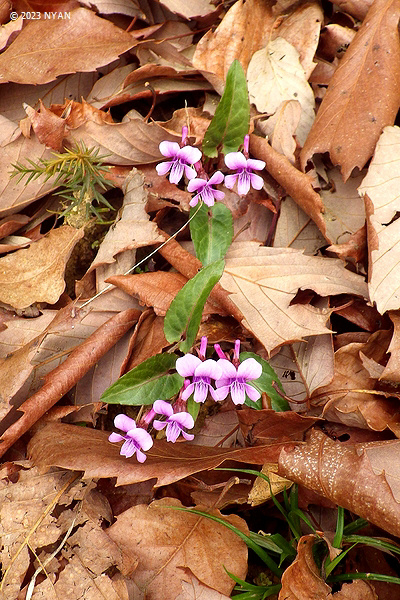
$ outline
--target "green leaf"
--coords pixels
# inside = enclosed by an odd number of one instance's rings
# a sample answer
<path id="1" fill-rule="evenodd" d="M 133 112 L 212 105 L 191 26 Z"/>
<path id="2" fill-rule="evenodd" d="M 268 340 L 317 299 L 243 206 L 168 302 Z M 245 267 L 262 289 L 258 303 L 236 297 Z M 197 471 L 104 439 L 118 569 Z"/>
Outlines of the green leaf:
<path id="1" fill-rule="evenodd" d="M 243 142 L 244 136 L 248 133 L 250 113 L 250 107 L 245 74 L 239 61 L 235 60 L 231 65 L 227 74 L 225 90 L 218 105 L 214 116 L 205 134 L 202 147 L 204 155 L 211 157 L 218 157 L 218 152 L 217 148 L 222 144 L 222 150 L 223 154 L 237 151 L 239 147 Z"/>
<path id="2" fill-rule="evenodd" d="M 188 352 L 194 343 L 200 323 L 204 306 L 207 299 L 211 291 L 222 275 L 224 268 L 224 262 L 222 259 L 207 266 L 199 271 L 193 278 L 188 281 L 178 293 L 172 302 L 166 314 L 164 322 L 164 334 L 169 343 L 177 342 L 185 333 L 185 339 L 180 345 L 181 352 Z"/>
<path id="3" fill-rule="evenodd" d="M 210 208 L 203 204 L 194 218 L 190 222 L 190 230 L 196 253 L 204 267 L 224 257 L 233 239 L 233 220 L 231 211 L 222 203 L 217 203 Z M 197 208 L 191 209 L 191 216 Z"/>
<path id="4" fill-rule="evenodd" d="M 175 368 L 177 356 L 173 354 L 158 354 L 148 359 L 120 378 L 105 391 L 101 397 L 101 401 L 112 404 L 133 405 L 151 405 L 156 399 L 168 400 L 178 393 L 183 384 L 184 380 L 178 373 L 168 374 L 170 370 Z"/>
<path id="5" fill-rule="evenodd" d="M 251 382 L 250 384 L 261 393 L 264 392 L 268 395 L 271 401 L 271 408 L 277 412 L 281 412 L 290 410 L 289 404 L 277 391 L 272 385 L 274 381 L 284 394 L 283 388 L 277 375 L 269 363 L 256 354 L 249 352 L 242 352 L 240 355 L 240 362 L 248 358 L 253 358 L 262 365 L 262 373 L 259 379 Z M 250 407 L 260 409 L 262 408 L 261 399 L 255 403 L 253 401 L 246 399 L 245 404 Z"/>

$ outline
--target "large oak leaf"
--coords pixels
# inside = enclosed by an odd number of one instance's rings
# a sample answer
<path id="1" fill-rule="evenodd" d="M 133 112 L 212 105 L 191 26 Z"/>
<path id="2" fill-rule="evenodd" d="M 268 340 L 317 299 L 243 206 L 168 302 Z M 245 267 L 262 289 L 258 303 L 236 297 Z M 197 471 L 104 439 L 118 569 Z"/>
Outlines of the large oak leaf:
<path id="1" fill-rule="evenodd" d="M 290 305 L 299 290 L 310 289 L 323 296 L 334 294 L 351 293 L 366 297 L 367 287 L 363 278 L 346 270 L 341 260 L 304 255 L 301 250 L 260 247 L 255 242 L 235 243 L 227 255 L 225 270 L 220 282 L 223 288 L 231 293 L 230 298 L 244 316 L 243 325 L 259 339 L 268 352 L 286 343 L 301 340 L 304 336 L 319 335 L 330 332 L 325 325 L 329 314 L 329 310 L 301 304 Z"/>
<path id="2" fill-rule="evenodd" d="M 301 154 L 301 163 L 303 168 L 314 153 L 329 152 L 333 164 L 340 165 L 343 178 L 347 179 L 354 167 L 362 168 L 373 153 L 375 145 L 384 126 L 392 125 L 396 116 L 400 100 L 400 45 L 397 27 L 400 15 L 400 0 L 376 0 L 371 7 L 365 20 L 335 72 L 319 110 L 315 121 Z"/>

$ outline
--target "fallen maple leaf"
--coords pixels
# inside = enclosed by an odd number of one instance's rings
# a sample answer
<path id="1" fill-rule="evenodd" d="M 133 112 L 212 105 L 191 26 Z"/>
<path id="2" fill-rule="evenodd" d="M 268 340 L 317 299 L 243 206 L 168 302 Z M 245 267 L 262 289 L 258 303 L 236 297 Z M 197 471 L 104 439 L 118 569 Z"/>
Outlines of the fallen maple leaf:
<path id="1" fill-rule="evenodd" d="M 0 300 L 16 308 L 22 309 L 36 302 L 46 302 L 50 304 L 56 303 L 65 288 L 64 272 L 67 261 L 75 245 L 84 235 L 83 230 L 77 230 L 67 224 L 51 231 L 43 238 L 31 244 L 29 248 L 19 250 L 12 254 L 0 258 Z"/>
<path id="2" fill-rule="evenodd" d="M 400 15 L 400 0 L 376 0 L 372 5 L 361 27 L 346 52 L 333 76 L 318 112 L 317 116 L 300 156 L 303 169 L 314 153 L 329 152 L 332 163 L 340 166 L 344 180 L 348 179 L 354 167 L 362 168 L 372 155 L 380 134 L 384 126 L 393 124 L 400 101 L 400 45 L 397 28 Z"/>
<path id="3" fill-rule="evenodd" d="M 221 593 L 230 594 L 235 582 L 230 578 L 225 569 L 242 578 L 246 577 L 247 565 L 247 546 L 236 534 L 225 527 L 204 517 L 172 509 L 176 507 L 181 508 L 182 504 L 176 498 L 164 498 L 147 505 L 133 506 L 118 516 L 116 523 L 106 530 L 107 534 L 125 553 L 138 559 L 138 564 L 132 576 L 135 585 L 148 600 L 175 600 L 182 589 L 182 581 L 191 581 L 184 568 L 188 568 L 202 582 Z M 245 521 L 236 515 L 223 516 L 218 510 L 208 511 L 235 526 L 248 535 L 248 530 Z M 199 511 L 203 507 L 196 507 Z"/>
<path id="4" fill-rule="evenodd" d="M 117 59 L 119 55 L 133 47 L 137 42 L 131 35 L 108 21 L 97 16 L 93 11 L 83 8 L 77 8 L 69 12 L 69 19 L 53 19 L 49 20 L 41 19 L 29 21 L 13 43 L 0 56 L 1 83 L 9 81 L 26 84 L 43 84 L 54 80 L 58 75 L 80 71 L 92 71 Z"/>
<path id="5" fill-rule="evenodd" d="M 275 348 L 289 342 L 300 340 L 305 336 L 325 334 L 329 332 L 325 325 L 329 313 L 329 309 L 319 309 L 311 305 L 291 304 L 299 289 L 311 289 L 324 297 L 332 294 L 349 293 L 366 296 L 367 288 L 363 278 L 346 270 L 339 259 L 330 259 L 305 255 L 300 251 L 289 249 L 260 247 L 257 243 L 245 242 L 236 242 L 231 247 L 226 257 L 226 266 L 220 282 L 222 287 L 230 293 L 230 301 L 234 303 L 244 316 L 242 324 L 258 338 L 269 353 Z"/>
<path id="6" fill-rule="evenodd" d="M 307 443 L 290 449 L 283 449 L 279 458 L 279 474 L 316 491 L 337 504 L 368 520 L 395 535 L 400 535 L 400 463 L 399 458 L 400 440 L 394 440 L 346 445 L 338 441 L 334 441 L 319 431 L 313 431 Z"/>

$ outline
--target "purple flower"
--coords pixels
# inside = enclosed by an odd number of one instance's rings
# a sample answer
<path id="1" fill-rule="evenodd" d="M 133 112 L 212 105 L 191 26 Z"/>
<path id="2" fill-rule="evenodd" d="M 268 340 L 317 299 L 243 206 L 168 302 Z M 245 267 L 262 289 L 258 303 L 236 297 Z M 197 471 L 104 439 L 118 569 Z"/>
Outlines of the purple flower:
<path id="1" fill-rule="evenodd" d="M 195 178 L 190 180 L 187 188 L 189 192 L 199 192 L 190 200 L 190 206 L 195 207 L 200 199 L 209 207 L 213 206 L 215 200 L 222 200 L 225 194 L 222 192 L 213 188 L 212 185 L 220 184 L 224 180 L 224 176 L 220 171 L 216 171 L 208 181 L 201 178 Z"/>
<path id="2" fill-rule="evenodd" d="M 188 179 L 192 179 L 196 177 L 196 170 L 190 166 L 201 160 L 202 154 L 200 150 L 191 146 L 185 146 L 181 148 L 177 142 L 164 141 L 160 143 L 159 148 L 162 155 L 170 159 L 169 161 L 160 163 L 156 167 L 158 175 L 165 175 L 171 170 L 169 181 L 175 184 L 179 183 L 184 173 Z"/>
<path id="3" fill-rule="evenodd" d="M 222 369 L 222 375 L 216 382 L 217 389 L 215 393 L 218 401 L 226 398 L 229 392 L 235 405 L 245 403 L 246 395 L 254 402 L 260 398 L 260 393 L 253 387 L 246 382 L 258 379 L 262 373 L 262 366 L 253 358 L 248 358 L 239 364 L 237 368 L 228 359 L 219 359 L 216 364 Z"/>
<path id="4" fill-rule="evenodd" d="M 244 155 L 240 152 L 230 152 L 225 157 L 225 163 L 230 169 L 238 171 L 234 174 L 225 176 L 225 185 L 228 189 L 232 189 L 238 178 L 238 195 L 243 196 L 249 192 L 251 186 L 255 189 L 260 190 L 263 186 L 263 178 L 253 173 L 253 170 L 262 170 L 265 166 L 265 162 L 260 160 L 250 159 L 246 159 Z"/>
<path id="5" fill-rule="evenodd" d="M 153 441 L 149 433 L 145 430 L 136 426 L 136 422 L 125 414 L 118 414 L 114 420 L 114 425 L 118 428 L 126 433 L 126 435 L 121 435 L 113 432 L 108 438 L 110 442 L 120 442 L 124 440 L 124 442 L 119 453 L 127 458 L 132 457 L 136 452 L 136 457 L 139 462 L 142 463 L 146 460 L 146 456 L 142 450 L 147 451 L 153 446 Z"/>
<path id="6" fill-rule="evenodd" d="M 153 405 L 153 410 L 157 413 L 167 417 L 166 421 L 154 420 L 153 427 L 158 431 L 162 429 L 166 426 L 166 435 L 167 441 L 175 443 L 181 432 L 185 440 L 193 440 L 194 435 L 186 433 L 183 428 L 192 429 L 194 426 L 194 421 L 191 415 L 186 412 L 179 412 L 174 414 L 173 408 L 169 403 L 162 400 L 157 400 Z"/>
<path id="7" fill-rule="evenodd" d="M 182 399 L 186 401 L 193 392 L 194 394 L 194 401 L 200 403 L 205 401 L 209 391 L 216 401 L 215 394 L 216 392 L 211 385 L 211 379 L 219 379 L 222 373 L 221 369 L 214 360 L 210 359 L 203 361 L 198 357 L 191 354 L 187 354 L 177 359 L 176 364 L 176 369 L 179 374 L 184 377 L 193 377 L 192 382 L 190 382 L 182 393 Z"/>

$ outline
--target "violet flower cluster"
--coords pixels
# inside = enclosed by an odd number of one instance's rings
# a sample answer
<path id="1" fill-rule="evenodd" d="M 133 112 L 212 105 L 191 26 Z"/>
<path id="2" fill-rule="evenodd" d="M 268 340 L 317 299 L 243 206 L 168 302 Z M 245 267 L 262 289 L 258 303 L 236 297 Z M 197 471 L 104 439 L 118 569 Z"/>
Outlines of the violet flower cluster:
<path id="1" fill-rule="evenodd" d="M 227 189 L 232 189 L 236 183 L 239 196 L 245 196 L 252 187 L 259 191 L 263 185 L 263 178 L 253 172 L 264 169 L 265 165 L 264 161 L 248 158 L 249 142 L 249 135 L 245 135 L 243 152 L 231 152 L 224 156 L 225 165 L 236 173 L 224 176 L 221 171 L 215 171 L 209 179 L 201 164 L 202 154 L 200 150 L 187 144 L 188 128 L 183 126 L 181 146 L 176 142 L 162 141 L 159 146 L 160 151 L 168 160 L 156 165 L 157 174 L 162 175 L 169 173 L 169 181 L 177 185 L 185 174 L 188 181 L 188 192 L 196 192 L 190 202 L 190 206 L 195 207 L 199 201 L 203 201 L 209 207 L 213 206 L 216 200 L 222 200 L 225 194 L 214 187 L 224 182 Z"/>
<path id="2" fill-rule="evenodd" d="M 138 461 L 142 463 L 146 460 L 145 452 L 151 448 L 154 443 L 146 428 L 152 423 L 153 428 L 159 431 L 165 428 L 167 442 L 175 443 L 181 434 L 185 440 L 192 441 L 194 436 L 185 430 L 194 428 L 194 419 L 188 412 L 176 409 L 186 406 L 187 399 L 193 394 L 194 401 L 198 403 L 204 403 L 209 393 L 215 401 L 222 401 L 230 394 L 234 405 L 243 405 L 247 397 L 255 402 L 260 398 L 260 394 L 249 382 L 257 380 L 262 375 L 262 366 L 253 358 L 248 358 L 241 363 L 239 358 L 240 348 L 240 341 L 236 339 L 233 357 L 230 361 L 218 344 L 213 345 L 219 360 L 206 359 L 207 337 L 203 336 L 201 340 L 198 356 L 189 353 L 177 359 L 176 364 L 176 370 L 185 380 L 178 399 L 174 406 L 163 400 L 155 401 L 152 408 L 141 421 L 142 427 L 138 427 L 133 419 L 124 414 L 117 415 L 114 420 L 115 426 L 125 434 L 113 433 L 108 437 L 110 442 L 124 442 L 119 453 L 129 459 L 135 454 Z M 164 420 L 153 418 L 159 414 Z"/>

